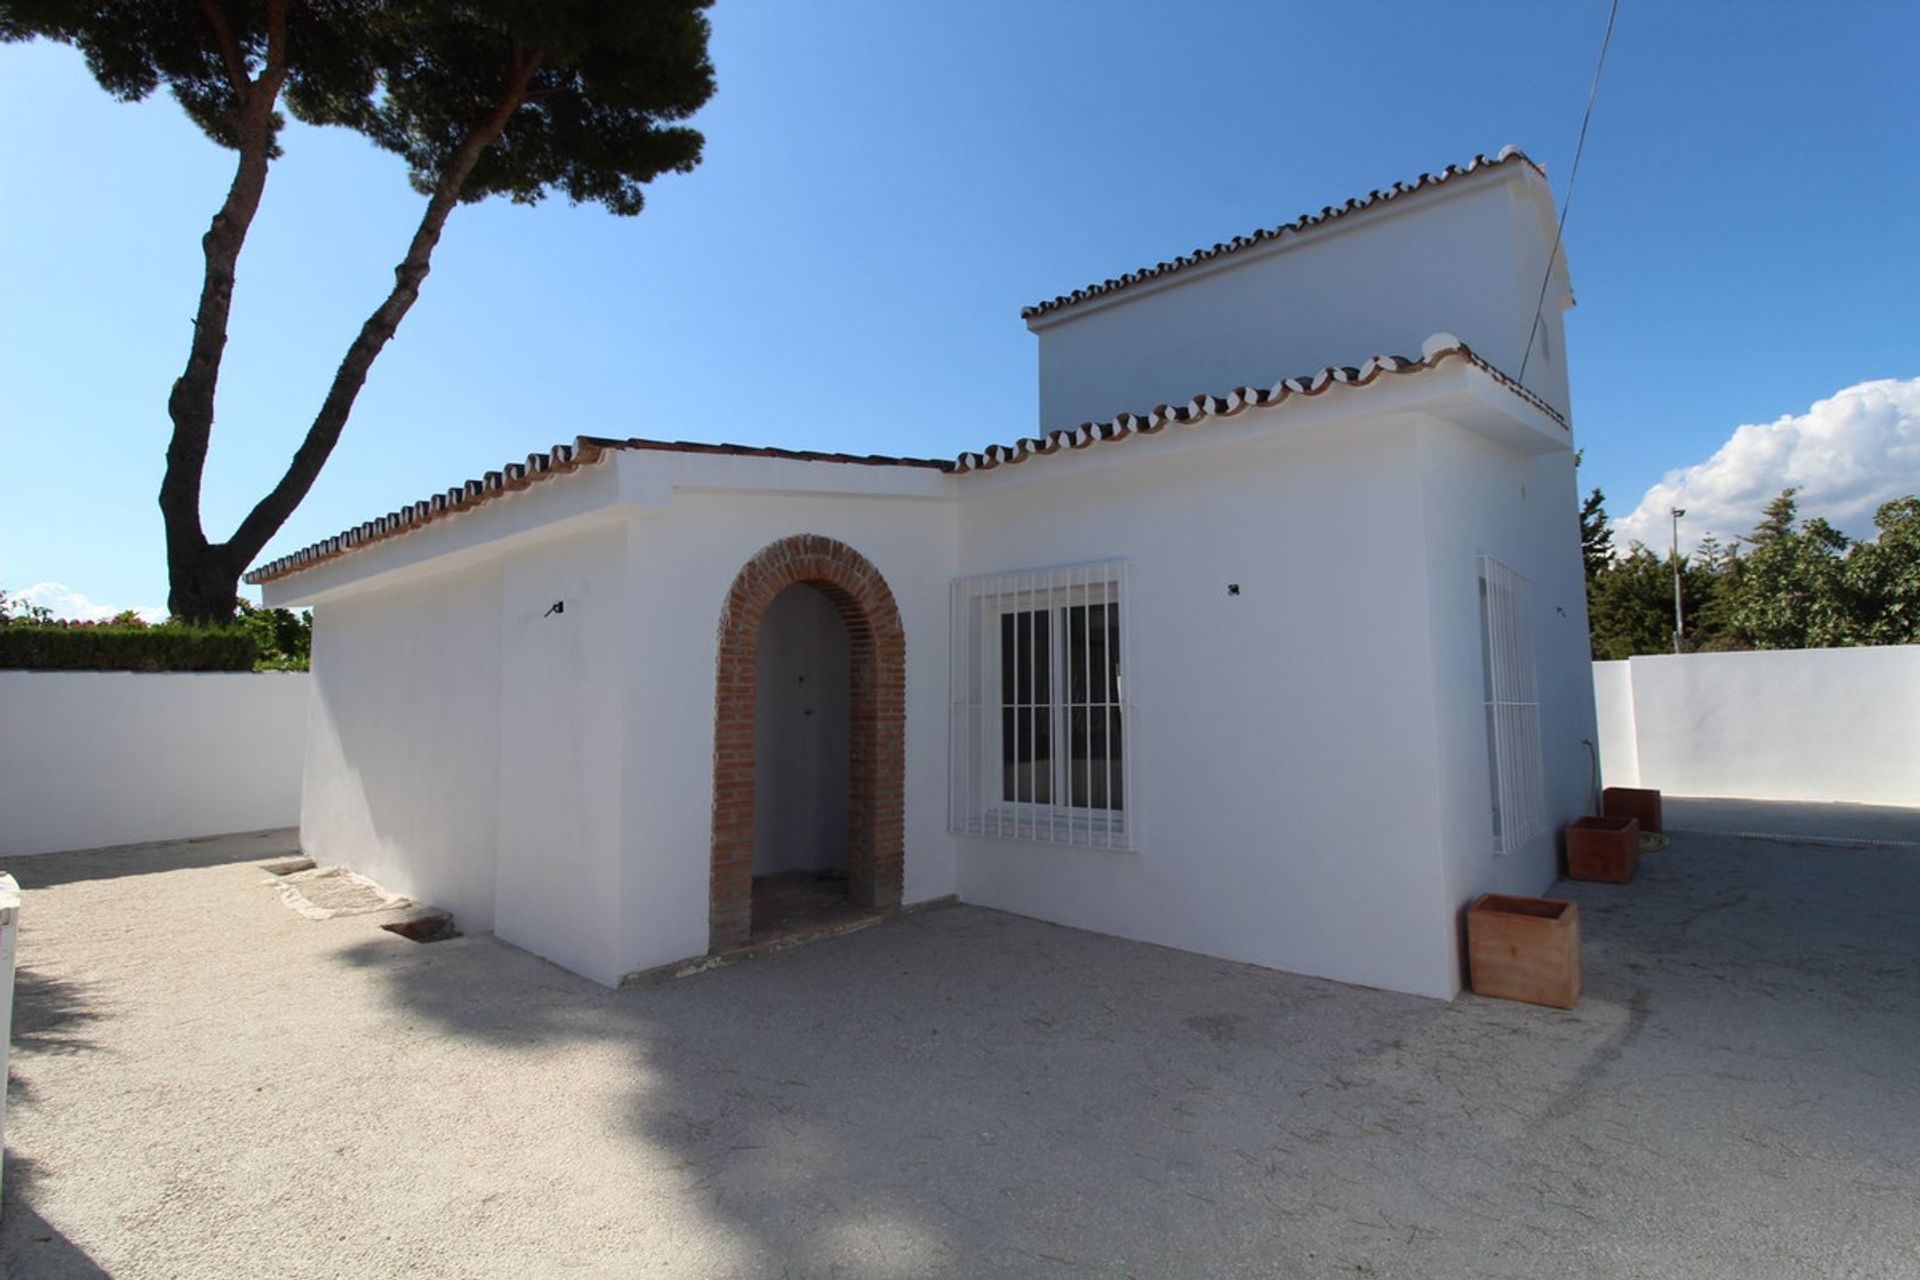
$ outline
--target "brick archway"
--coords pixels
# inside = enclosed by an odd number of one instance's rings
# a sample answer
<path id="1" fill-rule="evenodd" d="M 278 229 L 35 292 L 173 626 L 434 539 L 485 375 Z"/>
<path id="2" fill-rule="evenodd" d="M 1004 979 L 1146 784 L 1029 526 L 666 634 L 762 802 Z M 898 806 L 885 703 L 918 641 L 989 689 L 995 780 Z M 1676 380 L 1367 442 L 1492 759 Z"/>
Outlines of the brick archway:
<path id="1" fill-rule="evenodd" d="M 882 908 L 898 906 L 902 893 L 904 828 L 905 636 L 893 596 L 881 573 L 860 553 L 840 541 L 817 535 L 796 535 L 774 542 L 753 556 L 734 579 L 723 610 L 718 635 L 709 948 L 716 951 L 744 944 L 750 937 L 755 827 L 755 772 L 758 650 L 765 611 L 776 595 L 790 586 L 806 583 L 830 599 L 844 621 L 850 641 L 849 895 L 857 905 Z"/>

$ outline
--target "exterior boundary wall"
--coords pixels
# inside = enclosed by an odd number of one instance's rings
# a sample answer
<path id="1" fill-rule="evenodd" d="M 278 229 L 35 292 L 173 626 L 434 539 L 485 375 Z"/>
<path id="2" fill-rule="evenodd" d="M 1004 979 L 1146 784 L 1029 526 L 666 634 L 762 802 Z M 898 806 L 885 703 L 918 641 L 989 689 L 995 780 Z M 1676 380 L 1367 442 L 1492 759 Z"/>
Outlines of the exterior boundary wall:
<path id="1" fill-rule="evenodd" d="M 1644 786 L 1683 796 L 1920 806 L 1920 645 L 1650 656 L 1594 664 L 1603 776 L 1608 785 Z"/>
<path id="2" fill-rule="evenodd" d="M 299 823 L 310 678 L 306 673 L 169 673 L 0 671 L 0 856 L 9 857 L 295 826 Z"/>

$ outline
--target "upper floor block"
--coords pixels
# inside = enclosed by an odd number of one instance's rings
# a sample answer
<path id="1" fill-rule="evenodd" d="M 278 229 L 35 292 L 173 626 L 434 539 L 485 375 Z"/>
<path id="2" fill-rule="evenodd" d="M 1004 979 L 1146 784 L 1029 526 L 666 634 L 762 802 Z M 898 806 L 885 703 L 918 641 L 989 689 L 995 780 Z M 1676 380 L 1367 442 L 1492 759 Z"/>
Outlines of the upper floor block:
<path id="1" fill-rule="evenodd" d="M 1562 313 L 1574 303 L 1563 255 L 1556 253 L 1556 215 L 1546 176 L 1527 156 L 1510 146 L 1494 158 L 1481 157 L 1295 220 L 1028 307 L 1022 314 L 1039 339 L 1039 429 L 1048 432 L 1248 387 L 1269 387 L 1285 377 L 1381 355 L 1418 355 L 1423 340 L 1436 332 L 1455 335 L 1496 368 L 1516 378 L 1564 417 L 1570 417 Z"/>

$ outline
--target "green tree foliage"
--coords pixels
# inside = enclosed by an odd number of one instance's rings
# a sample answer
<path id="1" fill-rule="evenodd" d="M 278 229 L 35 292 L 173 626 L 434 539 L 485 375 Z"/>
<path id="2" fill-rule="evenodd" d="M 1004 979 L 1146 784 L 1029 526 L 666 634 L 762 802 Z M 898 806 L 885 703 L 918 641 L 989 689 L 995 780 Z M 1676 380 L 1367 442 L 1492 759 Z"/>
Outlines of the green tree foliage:
<path id="1" fill-rule="evenodd" d="M 1674 578 L 1672 561 L 1635 542 L 1632 550 L 1589 581 L 1589 611 L 1593 654 L 1596 659 L 1624 658 L 1638 654 L 1673 652 L 1674 610 Z M 1700 639 L 1695 616 L 1717 594 L 1715 577 L 1695 558 L 1682 558 L 1682 592 L 1688 615 L 1688 633 L 1682 647 L 1698 647 Z"/>
<path id="2" fill-rule="evenodd" d="M 1689 634 L 1682 646 L 1699 651 L 1715 651 L 1742 648 L 1735 638 L 1730 616 L 1741 595 L 1740 586 L 1746 567 L 1737 539 L 1724 545 L 1710 533 L 1703 537 L 1685 569 L 1684 585 Z"/>
<path id="3" fill-rule="evenodd" d="M 1613 537 L 1610 522 L 1605 509 L 1605 497 L 1601 488 L 1595 486 L 1584 501 L 1580 511 L 1580 525 L 1583 559 L 1589 584 L 1612 564 L 1614 557 Z"/>
<path id="4" fill-rule="evenodd" d="M 240 600 L 237 618 L 240 627 L 251 635 L 259 652 L 255 670 L 308 670 L 310 660 L 312 628 L 312 611 L 295 612 L 282 608 L 265 608 Z"/>
<path id="5" fill-rule="evenodd" d="M 1673 626 L 1672 574 L 1670 565 L 1637 542 L 1629 553 L 1588 578 L 1588 604 L 1593 656 L 1597 659 L 1612 659 L 1671 650 Z"/>
<path id="6" fill-rule="evenodd" d="M 1791 536 L 1797 515 L 1796 488 L 1787 488 L 1768 503 L 1764 510 L 1762 518 L 1746 541 L 1757 547 L 1763 547 L 1773 542 Z"/>
<path id="7" fill-rule="evenodd" d="M 310 664 L 312 612 L 255 606 L 241 599 L 236 618 L 220 625 L 190 624 L 177 619 L 152 625 L 131 609 L 104 620 L 57 619 L 51 611 L 0 590 L 0 667 L 72 670 L 185 671 L 306 671 Z"/>
<path id="8" fill-rule="evenodd" d="M 237 626 L 206 627 L 178 622 L 149 626 L 137 620 L 126 624 L 117 619 L 99 623 L 55 623 L 13 621 L 0 627 L 0 669 L 169 672 L 244 672 L 256 669 L 259 652 L 253 636 Z"/>
<path id="9" fill-rule="evenodd" d="M 77 48 L 104 91 L 133 102 L 166 87 L 210 140 L 236 153 L 235 175 L 202 241 L 204 273 L 187 361 L 167 400 L 172 432 L 159 499 L 165 522 L 172 613 L 196 621 L 226 621 L 235 613 L 238 577 L 307 494 L 338 439 L 369 370 L 419 295 L 447 218 L 456 205 L 498 195 L 529 204 L 554 191 L 627 217 L 641 212 L 644 185 L 662 173 L 690 171 L 700 160 L 703 137 L 683 123 L 714 91 L 703 0 L 112 0 L 0 0 L 0 40 L 50 39 Z M 428 199 L 389 290 L 349 346 L 287 469 L 225 541 L 213 542 L 201 526 L 200 495 L 240 253 L 260 204 L 270 164 L 280 156 L 284 110 L 306 123 L 350 128 L 405 161 L 412 185 Z"/>
<path id="10" fill-rule="evenodd" d="M 1801 648 L 1920 643 L 1920 496 L 1885 503 L 1876 514 L 1877 537 L 1856 543 L 1821 517 L 1800 522 L 1795 490 L 1788 489 L 1768 503 L 1752 533 L 1730 545 L 1710 536 L 1680 564 L 1685 617 L 1684 651 Z M 1588 559 L 1588 591 L 1593 655 L 1597 660 L 1673 652 L 1673 563 L 1636 542 L 1625 555 L 1611 555 L 1598 565 Z M 1603 545 L 1592 526 L 1606 521 L 1597 490 L 1581 508 L 1583 549 Z"/>
<path id="11" fill-rule="evenodd" d="M 51 610 L 44 606 L 33 604 L 18 596 L 11 595 L 4 591 L 0 591 L 0 627 L 16 622 L 25 623 L 49 623 L 53 621 Z"/>
<path id="12" fill-rule="evenodd" d="M 1844 572 L 1845 585 L 1855 609 L 1851 621 L 1857 644 L 1920 644 L 1920 497 L 1911 496 L 1883 504 L 1875 513 L 1876 539 L 1856 545 L 1847 556 Z"/>
<path id="13" fill-rule="evenodd" d="M 1787 490 L 1770 503 L 1762 520 L 1748 540 L 1754 549 L 1745 557 L 1740 589 L 1734 597 L 1727 619 L 1731 631 L 1746 647 L 1770 649 L 1828 647 L 1849 643 L 1847 617 L 1852 611 L 1842 589 L 1844 556 L 1850 541 L 1824 520 L 1815 518 L 1796 530 L 1794 490 Z"/>

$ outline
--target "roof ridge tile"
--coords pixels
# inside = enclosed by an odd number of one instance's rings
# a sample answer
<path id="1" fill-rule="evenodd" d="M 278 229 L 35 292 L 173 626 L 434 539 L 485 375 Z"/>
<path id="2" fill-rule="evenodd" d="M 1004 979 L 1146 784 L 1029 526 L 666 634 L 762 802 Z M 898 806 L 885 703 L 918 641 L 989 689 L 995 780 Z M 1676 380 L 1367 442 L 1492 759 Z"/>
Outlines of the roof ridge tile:
<path id="1" fill-rule="evenodd" d="M 539 481 L 592 465 L 611 452 L 639 450 L 868 465 L 925 467 L 962 475 L 1020 463 L 1028 459 L 1162 432 L 1170 424 L 1197 426 L 1211 418 L 1230 419 L 1250 409 L 1271 410 L 1296 397 L 1319 397 L 1334 387 L 1366 387 L 1387 374 L 1401 375 L 1431 369 L 1450 359 L 1464 359 L 1565 428 L 1565 416 L 1451 334 L 1433 334 L 1422 345 L 1420 358 L 1377 354 L 1357 366 L 1326 366 L 1312 373 L 1282 378 L 1269 388 L 1236 387 L 1224 395 L 1201 392 L 1178 405 L 1160 404 L 1144 415 L 1122 411 L 1106 422 L 1087 422 L 1017 439 L 1013 445 L 994 443 L 947 460 L 833 453 L 738 445 L 578 436 L 572 445 L 556 444 L 546 453 L 529 454 L 526 464 L 511 463 L 457 486 L 258 566 L 244 576 L 253 586 L 282 578 L 367 546 L 471 510 L 503 494 L 526 489 Z"/>
<path id="2" fill-rule="evenodd" d="M 1268 390 L 1237 388 L 1226 397 L 1200 394 L 1178 407 L 1160 404 L 1147 414 L 1117 413 L 1111 421 L 1082 423 L 1075 433 L 1082 439 L 1075 447 L 1120 440 L 1132 435 L 1151 435 L 1162 431 L 1170 421 L 1193 426 L 1208 418 L 1232 418 L 1247 408 L 1272 409 L 1295 397 L 1319 397 L 1335 386 L 1364 388 L 1387 374 L 1407 374 L 1431 369 L 1450 359 L 1462 358 L 1565 428 L 1568 424 L 1563 414 L 1450 334 L 1436 334 L 1423 342 L 1421 359 L 1389 354 L 1375 355 L 1358 366 L 1326 366 L 1313 373 L 1282 378 Z M 1030 440 L 1023 438 L 1011 446 L 992 444 L 981 450 L 961 454 L 953 461 L 956 472 L 971 473 L 1019 463 L 1045 450 L 1029 449 Z"/>
<path id="3" fill-rule="evenodd" d="M 1349 215 L 1480 171 L 1518 161 L 1544 174 L 1540 166 L 1516 146 L 1503 147 L 1493 158 L 1479 152 L 1463 165 L 1449 163 L 1437 173 L 1423 172 L 1411 181 L 1397 181 L 1384 190 L 1375 189 L 1363 197 L 1349 198 L 1342 206 L 1325 205 L 1317 213 L 1302 214 L 1291 221 L 1238 236 L 1147 267 L 1096 282 L 1021 309 L 1021 319 L 1030 320 L 1194 267 L 1289 234 L 1295 234 Z"/>

